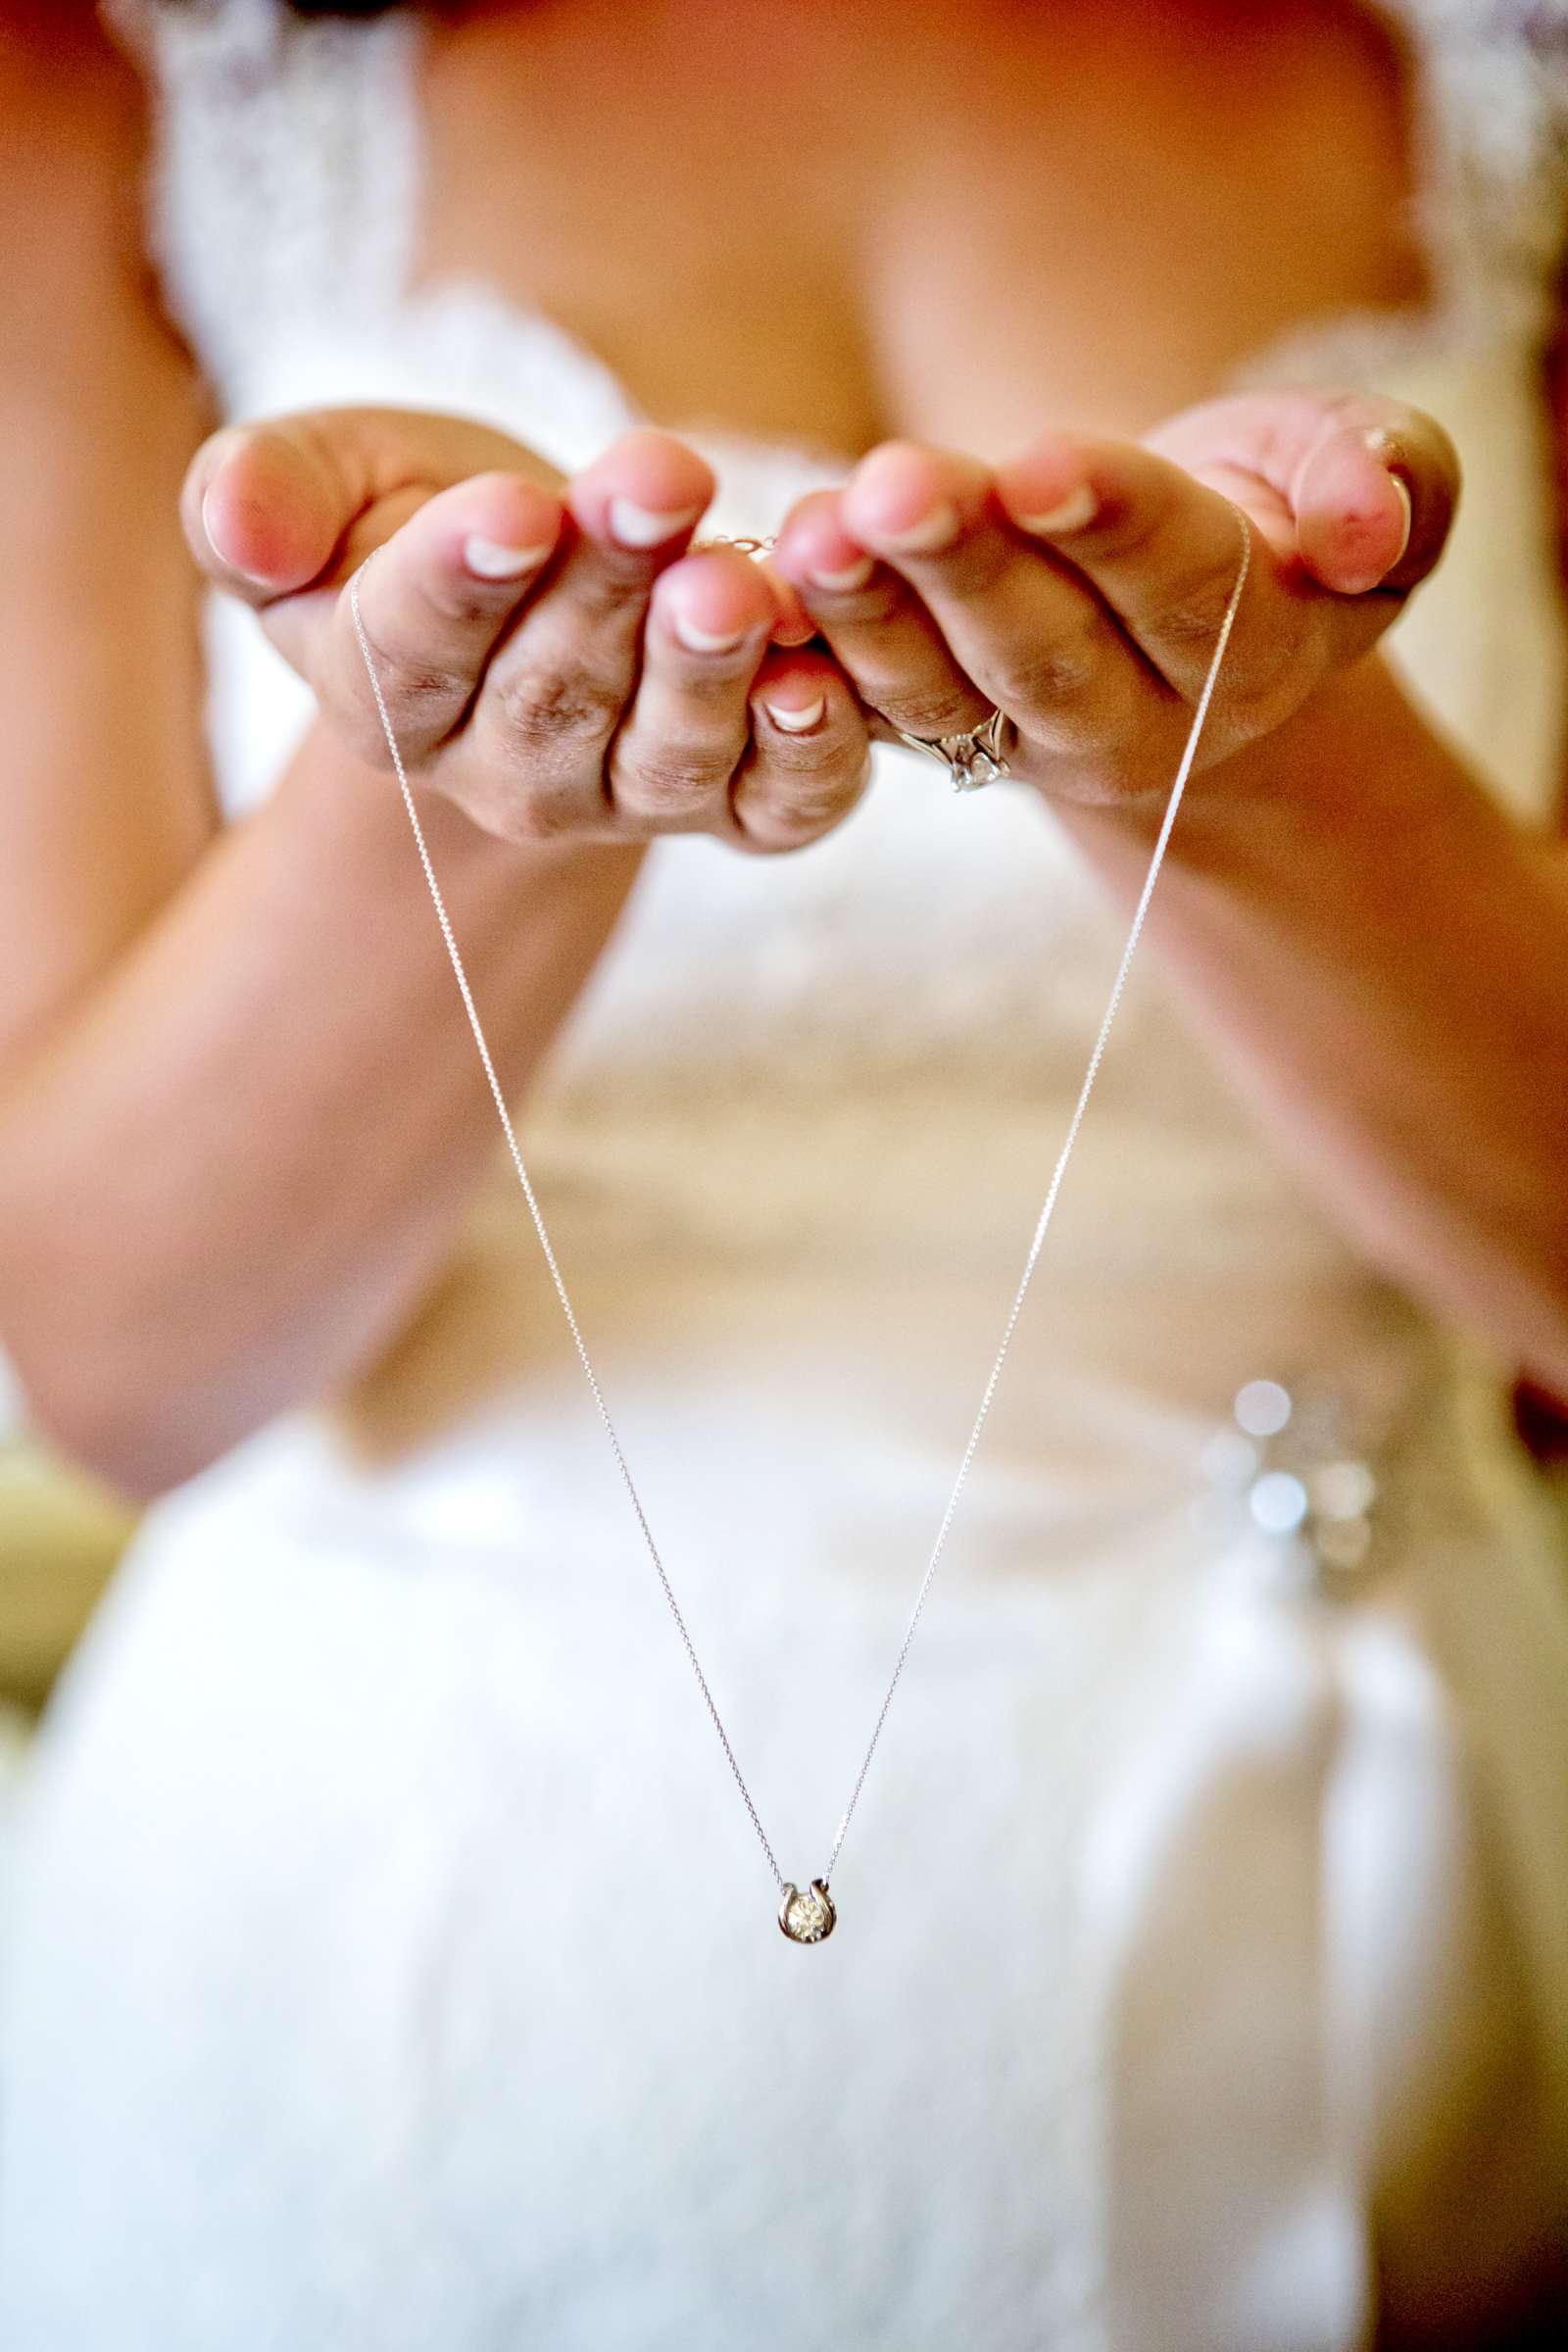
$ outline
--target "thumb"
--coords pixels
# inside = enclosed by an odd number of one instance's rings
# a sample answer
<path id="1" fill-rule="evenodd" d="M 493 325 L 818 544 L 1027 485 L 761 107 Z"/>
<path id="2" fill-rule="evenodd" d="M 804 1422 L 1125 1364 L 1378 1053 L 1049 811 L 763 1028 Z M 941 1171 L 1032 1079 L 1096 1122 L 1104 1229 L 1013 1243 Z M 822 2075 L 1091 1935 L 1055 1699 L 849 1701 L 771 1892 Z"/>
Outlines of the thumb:
<path id="1" fill-rule="evenodd" d="M 533 453 L 499 431 L 459 416 L 380 408 L 344 408 L 310 412 L 224 428 L 207 440 L 190 464 L 180 497 L 181 520 L 194 560 L 212 582 L 259 608 L 344 577 L 432 495 L 478 472 L 519 471 L 552 488 L 561 477 Z"/>
<path id="2" fill-rule="evenodd" d="M 1320 585 L 1344 595 L 1360 596 L 1375 588 L 1406 592 L 1427 576 L 1443 552 L 1457 502 L 1460 470 L 1452 443 L 1435 419 L 1401 403 L 1367 394 L 1294 389 L 1233 396 L 1187 411 L 1151 435 L 1149 444 L 1225 491 L 1254 516 L 1279 554 L 1294 550 L 1306 573 Z"/>

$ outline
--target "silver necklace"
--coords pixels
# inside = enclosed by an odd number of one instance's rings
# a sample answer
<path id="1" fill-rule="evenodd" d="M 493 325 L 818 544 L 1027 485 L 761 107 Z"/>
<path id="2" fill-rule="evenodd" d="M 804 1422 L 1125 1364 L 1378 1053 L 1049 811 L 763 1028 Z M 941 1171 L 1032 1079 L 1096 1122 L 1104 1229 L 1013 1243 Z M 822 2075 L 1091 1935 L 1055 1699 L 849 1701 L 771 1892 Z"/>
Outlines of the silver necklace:
<path id="1" fill-rule="evenodd" d="M 784 1878 L 723 1723 L 637 1489 L 551 1240 L 494 1064 L 399 748 L 360 608 L 360 572 L 350 581 L 350 611 L 382 728 L 440 929 L 510 1153 L 549 1273 L 628 1501 L 719 1743 L 777 1889 L 779 1926 L 791 1942 L 819 1944 L 833 1933 L 838 1913 L 829 1886 L 906 1667 L 1007 1357 L 1113 1025 L 1209 710 L 1250 565 L 1251 528 L 1238 509 L 1243 540 L 1242 556 L 1102 1016 L 968 1438 L 866 1747 L 823 1870 L 803 1888 Z"/>

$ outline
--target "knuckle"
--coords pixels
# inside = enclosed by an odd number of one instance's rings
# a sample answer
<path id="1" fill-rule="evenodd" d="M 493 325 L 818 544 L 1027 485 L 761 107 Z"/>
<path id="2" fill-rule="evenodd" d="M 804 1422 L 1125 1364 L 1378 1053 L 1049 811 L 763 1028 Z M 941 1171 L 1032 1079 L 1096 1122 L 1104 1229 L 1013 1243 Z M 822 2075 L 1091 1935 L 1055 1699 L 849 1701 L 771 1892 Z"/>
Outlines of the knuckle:
<path id="1" fill-rule="evenodd" d="M 850 762 L 842 731 L 821 728 L 816 732 L 804 735 L 772 730 L 764 743 L 759 740 L 753 757 L 757 773 L 779 780 L 793 792 L 810 790 L 814 779 L 819 779 Z"/>
<path id="2" fill-rule="evenodd" d="M 464 709 L 473 692 L 475 673 L 436 662 L 413 661 L 367 630 L 376 683 L 401 750 L 408 756 L 421 754 L 445 736 L 456 712 Z M 381 712 L 359 648 L 352 648 L 352 665 L 342 714 L 355 742 L 376 765 L 391 763 Z"/>
<path id="3" fill-rule="evenodd" d="M 1047 713 L 1079 710 L 1096 698 L 1102 679 L 1102 665 L 1095 640 L 1088 630 L 1074 640 L 1043 638 L 1004 647 L 995 664 L 999 703 L 1007 710 Z"/>
<path id="4" fill-rule="evenodd" d="M 1122 564 L 1157 561 L 1161 548 L 1168 543 L 1172 520 L 1169 494 L 1147 493 L 1109 499 L 1096 528 L 1107 553 Z"/>
<path id="5" fill-rule="evenodd" d="M 685 706 L 693 724 L 700 728 L 721 724 L 735 714 L 738 697 L 743 699 L 757 667 L 759 653 L 755 630 L 749 627 L 738 646 L 715 653 L 693 653 L 676 644 L 662 652 L 658 671 L 673 702 Z"/>
<path id="6" fill-rule="evenodd" d="M 607 738 L 621 715 L 622 695 L 615 689 L 584 672 L 530 672 L 496 683 L 496 720 L 506 741 L 522 753 L 600 742 Z"/>
<path id="7" fill-rule="evenodd" d="M 986 529 L 963 532 L 954 546 L 932 561 L 942 571 L 945 585 L 953 595 L 965 598 L 987 595 L 1004 583 L 1019 564 L 1018 553 L 1002 533 Z"/>
<path id="8" fill-rule="evenodd" d="M 1161 606 L 1156 625 L 1156 639 L 1183 657 L 1206 662 L 1211 656 L 1229 600 L 1232 581 L 1211 579 L 1190 585 Z"/>
<path id="9" fill-rule="evenodd" d="M 873 698 L 891 723 L 907 733 L 931 740 L 963 731 L 973 723 L 966 702 L 956 689 L 948 685 L 934 686 Z"/>
<path id="10" fill-rule="evenodd" d="M 858 800 L 867 770 L 866 759 L 839 751 L 831 760 L 803 768 L 783 759 L 760 763 L 752 798 L 766 814 L 769 834 L 778 833 L 787 837 L 789 846 L 800 846 L 835 826 Z"/>
<path id="11" fill-rule="evenodd" d="M 616 797 L 661 817 L 677 818 L 706 807 L 727 782 L 734 766 L 734 755 L 694 745 L 663 744 L 642 749 L 615 764 L 613 779 Z"/>
<path id="12" fill-rule="evenodd" d="M 434 579 L 421 586 L 420 596 L 428 620 L 442 627 L 466 633 L 491 632 L 497 627 L 498 606 L 518 599 L 529 582 L 519 579 L 500 580 L 487 583 L 459 574 Z"/>
<path id="13" fill-rule="evenodd" d="M 451 688 L 466 674 L 471 684 L 471 664 L 466 673 L 458 664 L 429 661 L 427 654 L 409 650 L 427 643 L 424 633 L 416 628 L 394 630 L 366 611 L 362 603 L 359 620 L 378 680 L 390 706 L 395 707 L 395 699 L 416 702 Z M 363 649 L 358 642 L 359 630 L 343 640 L 357 668 L 363 663 Z"/>
<path id="14" fill-rule="evenodd" d="M 428 747 L 441 739 L 471 697 L 475 681 L 471 672 L 466 677 L 451 671 L 423 668 L 404 671 L 394 676 L 390 691 L 383 685 L 389 714 L 401 744 Z"/>
<path id="15" fill-rule="evenodd" d="M 564 599 L 575 625 L 589 628 L 625 627 L 645 614 L 658 565 L 654 556 L 610 545 L 595 545 L 591 561 L 572 565 L 566 582 Z"/>

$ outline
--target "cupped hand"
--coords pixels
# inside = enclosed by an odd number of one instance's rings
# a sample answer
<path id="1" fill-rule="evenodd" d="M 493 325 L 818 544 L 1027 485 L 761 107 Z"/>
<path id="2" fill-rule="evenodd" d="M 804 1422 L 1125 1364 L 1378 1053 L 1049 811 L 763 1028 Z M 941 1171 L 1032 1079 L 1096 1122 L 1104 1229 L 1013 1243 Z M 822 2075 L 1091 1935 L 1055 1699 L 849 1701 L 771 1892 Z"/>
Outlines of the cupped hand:
<path id="1" fill-rule="evenodd" d="M 1244 514 L 1253 531 L 1253 557 L 1198 761 L 1208 768 L 1286 721 L 1327 677 L 1368 652 L 1441 555 L 1457 498 L 1458 463 L 1444 431 L 1423 414 L 1383 400 L 1298 391 L 1226 398 L 1181 414 L 1139 444 L 1054 432 L 994 470 L 965 456 L 912 443 L 887 443 L 867 456 L 843 490 L 813 493 L 796 505 L 781 534 L 775 560 L 881 726 L 931 739 L 967 732 L 1000 707 L 1017 732 L 1007 751 L 1013 774 L 1070 799 L 1115 803 L 1169 788 L 1239 571 Z"/>
<path id="2" fill-rule="evenodd" d="M 690 544 L 715 485 L 707 465 L 678 439 L 649 430 L 631 433 L 567 481 L 508 437 L 466 419 L 409 412 L 346 408 L 225 429 L 196 456 L 181 500 L 186 534 L 197 561 L 215 583 L 253 604 L 272 640 L 312 688 L 324 716 L 361 758 L 384 766 L 388 753 L 346 589 L 360 565 L 360 611 L 409 777 L 447 795 L 488 831 L 514 841 L 639 838 L 669 832 L 709 832 L 744 849 L 774 851 L 802 846 L 837 824 L 864 789 L 868 747 L 865 720 L 840 667 L 816 647 L 787 588 L 736 548 Z"/>

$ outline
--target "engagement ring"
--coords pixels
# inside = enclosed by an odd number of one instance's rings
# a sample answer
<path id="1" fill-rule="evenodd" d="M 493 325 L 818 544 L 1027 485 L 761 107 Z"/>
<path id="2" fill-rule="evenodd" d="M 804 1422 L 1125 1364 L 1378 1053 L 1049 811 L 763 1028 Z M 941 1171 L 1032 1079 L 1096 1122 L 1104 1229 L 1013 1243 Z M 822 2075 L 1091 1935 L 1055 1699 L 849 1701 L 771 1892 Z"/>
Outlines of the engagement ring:
<path id="1" fill-rule="evenodd" d="M 1003 737 L 1008 722 L 1000 710 L 994 710 L 987 719 L 969 732 L 929 740 L 899 729 L 900 738 L 907 747 L 925 754 L 947 767 L 955 791 L 968 792 L 1009 775 L 1009 766 L 1003 750 Z"/>

